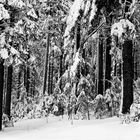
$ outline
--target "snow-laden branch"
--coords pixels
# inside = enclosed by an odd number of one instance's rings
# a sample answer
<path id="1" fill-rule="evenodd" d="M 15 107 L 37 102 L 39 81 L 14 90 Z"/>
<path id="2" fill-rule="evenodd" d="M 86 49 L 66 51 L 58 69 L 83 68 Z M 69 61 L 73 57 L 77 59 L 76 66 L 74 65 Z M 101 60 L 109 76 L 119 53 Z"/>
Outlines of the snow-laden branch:
<path id="1" fill-rule="evenodd" d="M 77 52 L 75 56 L 73 65 L 70 67 L 70 76 L 71 76 L 75 77 L 77 68 L 79 63 L 80 63 L 80 61 L 79 52 Z"/>
<path id="2" fill-rule="evenodd" d="M 92 8 L 90 14 L 89 22 L 90 21 L 91 23 L 91 21 L 94 17 L 96 13 L 97 9 L 96 5 L 95 4 L 96 0 L 93 0 L 91 8 Z"/>
<path id="3" fill-rule="evenodd" d="M 65 37 L 69 36 L 69 34 L 73 27 L 74 27 L 78 17 L 79 17 L 80 13 L 78 12 L 83 8 L 83 4 L 84 0 L 75 0 L 71 8 L 70 9 L 69 16 L 67 18 L 67 25 L 64 36 Z"/>
<path id="4" fill-rule="evenodd" d="M 22 0 L 8 0 L 8 5 L 10 5 L 14 7 L 21 8 L 26 5 L 25 4 Z"/>
<path id="5" fill-rule="evenodd" d="M 118 22 L 113 24 L 111 28 L 111 35 L 118 36 L 118 38 L 121 38 L 124 32 L 125 34 L 128 29 L 132 32 L 129 33 L 133 33 L 135 30 L 135 25 L 128 20 L 126 19 L 122 19 Z"/>

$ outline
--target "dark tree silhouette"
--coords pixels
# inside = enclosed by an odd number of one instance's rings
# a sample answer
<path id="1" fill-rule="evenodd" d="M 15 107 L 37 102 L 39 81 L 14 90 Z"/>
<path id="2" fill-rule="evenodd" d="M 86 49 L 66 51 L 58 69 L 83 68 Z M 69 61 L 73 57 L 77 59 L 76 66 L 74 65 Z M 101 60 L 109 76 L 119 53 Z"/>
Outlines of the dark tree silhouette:
<path id="1" fill-rule="evenodd" d="M 4 70 L 3 61 L 1 61 L 0 66 L 0 132 L 2 129 L 2 121 L 3 107 L 3 90 L 4 76 Z"/>
<path id="2" fill-rule="evenodd" d="M 9 117 L 10 120 L 11 105 L 11 99 L 12 85 L 12 81 L 13 67 L 11 64 L 9 67 L 8 65 L 8 72 L 7 81 L 7 85 L 6 98 L 5 111 L 4 110 L 5 114 Z"/>

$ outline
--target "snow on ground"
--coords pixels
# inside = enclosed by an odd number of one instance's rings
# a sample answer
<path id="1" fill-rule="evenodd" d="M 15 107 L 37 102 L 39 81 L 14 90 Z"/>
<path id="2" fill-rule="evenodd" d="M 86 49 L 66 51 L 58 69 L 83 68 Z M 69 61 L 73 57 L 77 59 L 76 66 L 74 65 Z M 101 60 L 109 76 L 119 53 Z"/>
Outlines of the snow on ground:
<path id="1" fill-rule="evenodd" d="M 46 119 L 25 120 L 15 123 L 15 126 L 10 128 L 5 128 L 4 132 L 0 132 L 0 140 L 51 140 L 139 140 L 140 138 L 140 123 L 120 124 L 120 122 L 118 118 L 117 117 L 105 119 L 97 120 L 74 120 L 74 124 L 72 125 L 70 120 L 67 120 L 65 117 L 63 120 L 58 117 L 50 117 L 48 124 Z"/>

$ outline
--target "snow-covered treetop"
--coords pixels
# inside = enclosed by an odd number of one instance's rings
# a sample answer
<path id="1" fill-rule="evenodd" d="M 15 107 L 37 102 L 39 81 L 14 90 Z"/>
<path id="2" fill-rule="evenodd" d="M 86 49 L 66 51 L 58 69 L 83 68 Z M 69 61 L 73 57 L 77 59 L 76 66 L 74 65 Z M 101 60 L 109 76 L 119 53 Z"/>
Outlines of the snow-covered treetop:
<path id="1" fill-rule="evenodd" d="M 0 20 L 5 19 L 9 19 L 10 17 L 8 11 L 4 8 L 3 4 L 0 4 Z"/>
<path id="2" fill-rule="evenodd" d="M 118 36 L 118 38 L 121 38 L 124 32 L 125 34 L 128 29 L 132 32 L 131 33 L 135 31 L 135 25 L 132 23 L 127 19 L 122 19 L 118 22 L 113 24 L 111 28 L 111 35 Z"/>

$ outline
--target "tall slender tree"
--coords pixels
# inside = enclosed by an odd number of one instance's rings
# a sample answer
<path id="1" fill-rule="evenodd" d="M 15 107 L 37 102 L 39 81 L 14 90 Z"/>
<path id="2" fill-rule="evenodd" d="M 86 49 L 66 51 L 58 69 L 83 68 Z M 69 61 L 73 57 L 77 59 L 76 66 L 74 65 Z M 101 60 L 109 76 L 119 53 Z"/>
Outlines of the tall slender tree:
<path id="1" fill-rule="evenodd" d="M 3 90 L 4 76 L 4 70 L 3 59 L 0 64 L 0 132 L 2 129 L 2 122 L 3 108 Z"/>
<path id="2" fill-rule="evenodd" d="M 10 120 L 11 106 L 11 99 L 12 85 L 12 81 L 13 67 L 11 64 L 9 67 L 8 65 L 8 72 L 7 81 L 7 85 L 6 98 L 5 111 L 4 111 L 7 116 L 8 114 L 8 116 Z"/>
<path id="3" fill-rule="evenodd" d="M 46 87 L 47 78 L 48 72 L 48 62 L 49 54 L 50 40 L 50 33 L 48 33 L 46 41 L 46 48 L 45 61 L 44 74 L 43 88 L 43 95 L 45 95 Z M 49 29 L 49 28 L 48 27 L 48 29 Z"/>
<path id="4" fill-rule="evenodd" d="M 98 44 L 97 53 L 97 93 L 103 95 L 103 36 L 100 35 Z"/>

